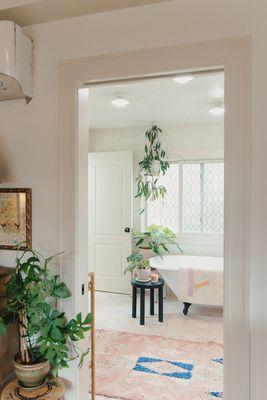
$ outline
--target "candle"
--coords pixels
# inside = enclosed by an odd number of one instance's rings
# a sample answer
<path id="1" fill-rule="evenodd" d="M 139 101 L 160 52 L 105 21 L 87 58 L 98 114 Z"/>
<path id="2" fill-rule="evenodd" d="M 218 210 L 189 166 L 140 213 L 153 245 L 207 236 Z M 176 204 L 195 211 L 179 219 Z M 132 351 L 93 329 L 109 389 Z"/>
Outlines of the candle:
<path id="1" fill-rule="evenodd" d="M 159 276 L 158 273 L 154 272 L 152 272 L 151 275 L 151 282 L 153 283 L 157 283 L 158 281 Z"/>

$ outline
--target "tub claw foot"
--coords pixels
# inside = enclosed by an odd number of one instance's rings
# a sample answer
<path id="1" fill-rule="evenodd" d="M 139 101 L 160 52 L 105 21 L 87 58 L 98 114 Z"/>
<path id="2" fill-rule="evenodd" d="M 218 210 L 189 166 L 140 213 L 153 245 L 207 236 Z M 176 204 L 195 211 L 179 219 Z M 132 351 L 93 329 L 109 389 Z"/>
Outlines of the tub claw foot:
<path id="1" fill-rule="evenodd" d="M 188 311 L 191 305 L 191 303 L 184 302 L 183 304 L 184 304 L 183 314 L 186 316 L 188 313 Z"/>

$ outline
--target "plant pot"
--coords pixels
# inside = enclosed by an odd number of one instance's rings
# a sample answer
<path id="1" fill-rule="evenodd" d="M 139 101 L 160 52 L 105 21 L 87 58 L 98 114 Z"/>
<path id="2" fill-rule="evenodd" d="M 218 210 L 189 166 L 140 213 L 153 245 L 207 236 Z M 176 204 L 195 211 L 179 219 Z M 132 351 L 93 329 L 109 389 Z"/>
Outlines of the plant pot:
<path id="1" fill-rule="evenodd" d="M 34 364 L 22 364 L 21 360 L 19 355 L 15 357 L 13 362 L 14 364 L 15 373 L 19 381 L 23 387 L 28 388 L 33 388 L 42 386 L 44 384 L 45 380 L 48 375 L 50 371 L 50 365 L 47 360 Z"/>
<path id="2" fill-rule="evenodd" d="M 159 176 L 160 174 L 161 169 L 160 168 L 160 162 L 156 160 L 154 160 L 153 163 L 151 170 L 151 176 Z"/>
<path id="3" fill-rule="evenodd" d="M 144 255 L 142 256 L 146 259 L 150 259 L 149 258 L 153 257 L 153 253 L 151 249 L 147 248 L 140 248 L 142 247 L 138 248 L 138 253 L 142 255 Z"/>
<path id="4" fill-rule="evenodd" d="M 141 281 L 149 281 L 150 279 L 150 275 L 151 271 L 150 267 L 148 268 L 144 268 L 140 269 L 142 268 L 136 270 L 137 279 Z"/>

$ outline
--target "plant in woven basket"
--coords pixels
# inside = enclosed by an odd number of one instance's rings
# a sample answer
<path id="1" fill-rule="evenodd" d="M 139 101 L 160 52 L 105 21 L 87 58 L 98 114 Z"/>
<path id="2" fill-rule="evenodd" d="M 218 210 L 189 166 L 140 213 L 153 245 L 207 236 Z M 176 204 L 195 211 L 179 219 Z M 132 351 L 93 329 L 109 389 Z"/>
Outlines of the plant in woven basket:
<path id="1" fill-rule="evenodd" d="M 49 269 L 49 264 L 55 256 L 45 258 L 31 248 L 16 256 L 16 265 L 7 284 L 7 301 L 6 316 L 13 315 L 15 321 L 19 323 L 20 341 L 20 353 L 14 358 L 15 371 L 24 386 L 38 386 L 50 371 L 55 377 L 61 368 L 68 367 L 68 362 L 79 356 L 81 364 L 88 351 L 82 352 L 77 346 L 77 342 L 84 338 L 84 333 L 90 329 L 91 317 L 89 313 L 84 319 L 80 312 L 75 318 L 68 320 L 65 313 L 55 307 L 56 300 L 69 298 L 71 294 L 65 283 L 60 281 L 58 276 Z M 0 321 L 0 334 L 4 335 L 6 330 L 5 323 L 5 316 Z M 24 380 L 25 370 L 33 372 L 31 376 Z M 35 375 L 41 371 L 41 377 Z"/>
<path id="2" fill-rule="evenodd" d="M 137 184 L 137 192 L 135 197 L 144 199 L 145 201 L 150 198 L 154 200 L 160 197 L 164 198 L 166 191 L 165 186 L 159 183 L 159 178 L 166 173 L 170 166 L 166 158 L 166 151 L 162 147 L 160 139 L 162 132 L 161 128 L 154 124 L 145 132 L 145 136 L 147 140 L 144 150 L 144 158 L 139 163 L 139 173 L 136 180 Z M 145 211 L 142 208 L 141 212 Z"/>

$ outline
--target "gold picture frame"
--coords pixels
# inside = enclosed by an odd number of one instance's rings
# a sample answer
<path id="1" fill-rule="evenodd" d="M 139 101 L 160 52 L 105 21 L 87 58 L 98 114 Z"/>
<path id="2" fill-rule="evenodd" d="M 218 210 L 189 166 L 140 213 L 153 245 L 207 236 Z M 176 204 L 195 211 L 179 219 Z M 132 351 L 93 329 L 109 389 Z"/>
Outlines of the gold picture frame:
<path id="1" fill-rule="evenodd" d="M 9 250 L 17 250 L 19 244 L 25 243 L 25 245 L 20 246 L 20 250 L 25 250 L 32 247 L 32 196 L 31 189 L 27 188 L 7 188 L 9 189 L 0 188 L 0 249 Z"/>

